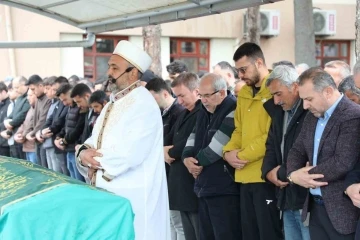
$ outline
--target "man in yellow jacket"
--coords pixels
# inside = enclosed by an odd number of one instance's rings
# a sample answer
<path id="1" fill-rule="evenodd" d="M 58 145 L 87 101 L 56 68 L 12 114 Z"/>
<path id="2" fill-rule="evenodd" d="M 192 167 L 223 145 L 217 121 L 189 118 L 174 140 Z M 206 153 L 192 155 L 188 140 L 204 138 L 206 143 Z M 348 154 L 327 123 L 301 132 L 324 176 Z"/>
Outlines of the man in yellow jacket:
<path id="1" fill-rule="evenodd" d="M 243 234 L 243 239 L 256 240 L 270 239 L 272 240 L 283 239 L 280 221 L 280 214 L 276 207 L 275 186 L 265 182 L 261 177 L 261 169 L 266 147 L 265 145 L 269 129 L 271 123 L 271 119 L 262 105 L 272 97 L 265 85 L 266 80 L 270 72 L 266 66 L 263 53 L 259 46 L 253 43 L 245 43 L 236 50 L 233 58 L 240 77 L 247 84 L 239 92 L 235 114 L 235 129 L 229 142 L 224 148 L 224 158 L 230 165 L 236 169 L 235 174 L 235 181 L 241 183 L 240 192 L 241 225 Z"/>

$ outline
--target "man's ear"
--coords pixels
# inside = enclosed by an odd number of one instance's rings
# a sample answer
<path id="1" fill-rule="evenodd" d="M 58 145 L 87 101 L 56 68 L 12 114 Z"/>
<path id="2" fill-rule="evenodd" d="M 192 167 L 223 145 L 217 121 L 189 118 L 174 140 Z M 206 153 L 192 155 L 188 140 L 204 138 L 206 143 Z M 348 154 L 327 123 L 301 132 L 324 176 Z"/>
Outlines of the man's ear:
<path id="1" fill-rule="evenodd" d="M 223 89 L 219 91 L 221 96 L 221 97 L 225 98 L 226 96 L 226 91 L 227 90 Z"/>

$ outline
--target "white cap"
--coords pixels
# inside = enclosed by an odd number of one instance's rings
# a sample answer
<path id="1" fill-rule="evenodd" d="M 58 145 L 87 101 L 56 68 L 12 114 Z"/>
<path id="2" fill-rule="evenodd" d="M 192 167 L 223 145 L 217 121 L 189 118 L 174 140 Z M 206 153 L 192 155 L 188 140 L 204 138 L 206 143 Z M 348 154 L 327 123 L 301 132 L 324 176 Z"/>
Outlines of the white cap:
<path id="1" fill-rule="evenodd" d="M 149 67 L 152 61 L 151 57 L 144 51 L 128 41 L 124 40 L 121 40 L 117 45 L 113 53 L 113 54 L 121 56 L 123 58 L 138 69 L 140 72 L 144 73 Z"/>

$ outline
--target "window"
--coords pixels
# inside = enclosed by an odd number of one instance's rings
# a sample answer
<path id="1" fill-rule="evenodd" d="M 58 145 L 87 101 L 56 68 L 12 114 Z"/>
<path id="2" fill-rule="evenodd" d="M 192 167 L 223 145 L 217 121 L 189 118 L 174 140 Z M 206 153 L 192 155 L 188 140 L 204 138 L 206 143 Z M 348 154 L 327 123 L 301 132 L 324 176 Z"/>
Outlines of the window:
<path id="1" fill-rule="evenodd" d="M 340 60 L 344 61 L 349 64 L 350 64 L 350 41 L 346 41 L 326 40 L 317 40 L 316 43 L 316 53 L 317 65 L 323 67 L 328 62 L 335 60 Z"/>
<path id="2" fill-rule="evenodd" d="M 209 71 L 209 40 L 205 39 L 184 39 L 172 38 L 170 41 L 170 62 L 175 60 L 179 60 L 184 61 L 187 65 L 190 71 L 196 73 L 200 71 Z"/>
<path id="3" fill-rule="evenodd" d="M 102 36 L 98 35 L 95 42 L 93 46 L 84 49 L 84 77 L 92 81 L 104 78 L 108 78 L 106 74 L 108 67 L 108 61 L 115 47 L 120 40 L 127 40 L 127 37 L 119 36 Z"/>

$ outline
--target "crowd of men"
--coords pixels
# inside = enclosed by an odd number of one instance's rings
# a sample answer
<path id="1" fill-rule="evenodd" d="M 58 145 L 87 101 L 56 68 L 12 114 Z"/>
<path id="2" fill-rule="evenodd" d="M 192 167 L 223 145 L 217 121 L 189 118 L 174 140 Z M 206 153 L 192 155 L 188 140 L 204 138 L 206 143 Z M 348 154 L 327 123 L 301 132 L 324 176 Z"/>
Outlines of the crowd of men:
<path id="1" fill-rule="evenodd" d="M 31 75 L 28 80 L 24 77 L 15 77 L 7 86 L 4 82 L 0 82 L 1 99 L 0 114 L 1 145 L 0 152 L 2 156 L 5 156 L 27 160 L 45 167 L 80 180 L 84 180 L 77 169 L 75 162 L 75 151 L 76 145 L 83 143 L 91 134 L 92 128 L 102 108 L 108 101 L 108 95 L 102 90 L 94 91 L 91 83 L 87 81 L 81 80 L 75 75 L 67 79 L 62 76 L 57 77 L 53 76 L 42 79 L 39 75 Z"/>
<path id="2" fill-rule="evenodd" d="M 173 65 L 182 70 L 171 74 L 173 80 L 170 86 L 160 78 L 151 80 L 145 87 L 152 93 L 162 112 L 164 132 L 164 148 L 168 185 L 172 240 L 251 239 L 354 239 L 359 216 L 360 198 L 360 170 L 359 155 L 360 117 L 360 63 L 355 64 L 352 77 L 350 66 L 342 61 L 333 61 L 326 63 L 324 69 L 317 67 L 310 68 L 307 64 L 294 65 L 288 61 L 281 61 L 272 65 L 273 70 L 268 70 L 262 50 L 256 44 L 246 43 L 238 48 L 233 57 L 235 68 L 226 62 L 221 62 L 214 67 L 212 73 L 200 76 L 187 71 L 184 63 L 174 61 Z"/>
<path id="3" fill-rule="evenodd" d="M 360 214 L 360 62 L 354 66 L 353 76 L 349 65 L 342 61 L 331 61 L 323 69 L 302 64 L 295 66 L 288 60 L 274 63 L 270 71 L 260 46 L 252 43 L 244 43 L 235 52 L 233 58 L 235 66 L 223 61 L 214 66 L 212 73 L 191 73 L 184 62 L 176 61 L 167 66 L 170 80 L 164 80 L 147 70 L 152 60 L 147 54 L 126 41 L 120 41 L 109 61 L 108 80 L 99 82 L 96 87 L 103 90 L 93 91 L 91 83 L 82 81 L 77 78 L 51 77 L 43 79 L 36 74 L 28 78 L 17 77 L 7 86 L 0 82 L 1 155 L 24 159 L 113 192 L 130 200 L 135 214 L 135 238 L 151 240 L 204 240 L 349 239 L 354 239 Z M 162 126 L 158 124 L 162 117 Z"/>

